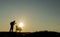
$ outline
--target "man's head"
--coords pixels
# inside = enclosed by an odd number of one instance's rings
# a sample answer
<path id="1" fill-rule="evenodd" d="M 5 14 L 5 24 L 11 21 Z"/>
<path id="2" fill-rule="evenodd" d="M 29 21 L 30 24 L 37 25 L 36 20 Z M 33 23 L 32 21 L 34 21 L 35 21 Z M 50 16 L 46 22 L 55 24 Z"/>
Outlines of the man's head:
<path id="1" fill-rule="evenodd" d="M 12 21 L 15 22 L 15 21 L 16 20 Z"/>

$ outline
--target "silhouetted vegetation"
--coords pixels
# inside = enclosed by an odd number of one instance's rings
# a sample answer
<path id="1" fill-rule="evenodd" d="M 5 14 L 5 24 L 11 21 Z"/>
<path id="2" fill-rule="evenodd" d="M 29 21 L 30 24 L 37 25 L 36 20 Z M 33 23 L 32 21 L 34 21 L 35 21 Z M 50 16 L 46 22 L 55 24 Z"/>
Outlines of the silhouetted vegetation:
<path id="1" fill-rule="evenodd" d="M 42 31 L 38 32 L 31 32 L 33 33 L 29 32 L 0 32 L 0 37 L 60 37 L 60 33 L 56 32 L 48 31 Z"/>

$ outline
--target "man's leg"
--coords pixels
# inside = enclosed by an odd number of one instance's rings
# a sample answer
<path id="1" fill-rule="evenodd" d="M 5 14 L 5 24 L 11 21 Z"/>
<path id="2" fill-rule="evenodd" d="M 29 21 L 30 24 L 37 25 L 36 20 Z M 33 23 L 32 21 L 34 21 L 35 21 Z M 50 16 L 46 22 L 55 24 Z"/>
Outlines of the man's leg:
<path id="1" fill-rule="evenodd" d="M 11 32 L 13 32 L 13 26 L 11 26 Z"/>
<path id="2" fill-rule="evenodd" d="M 11 26 L 10 28 L 10 33 L 11 31 Z"/>

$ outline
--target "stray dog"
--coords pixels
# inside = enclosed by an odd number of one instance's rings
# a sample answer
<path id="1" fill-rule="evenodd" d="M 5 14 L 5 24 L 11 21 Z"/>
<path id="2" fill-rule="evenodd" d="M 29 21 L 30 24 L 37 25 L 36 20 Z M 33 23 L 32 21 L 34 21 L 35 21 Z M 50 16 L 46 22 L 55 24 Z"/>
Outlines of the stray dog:
<path id="1" fill-rule="evenodd" d="M 22 28 L 17 26 L 16 24 L 16 33 L 17 31 L 21 32 L 22 30 Z"/>

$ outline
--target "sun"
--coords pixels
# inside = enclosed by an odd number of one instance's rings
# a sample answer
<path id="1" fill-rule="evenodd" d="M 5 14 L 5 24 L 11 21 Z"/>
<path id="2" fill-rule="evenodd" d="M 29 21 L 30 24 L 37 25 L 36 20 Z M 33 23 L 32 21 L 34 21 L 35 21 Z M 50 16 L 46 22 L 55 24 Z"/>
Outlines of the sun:
<path id="1" fill-rule="evenodd" d="M 24 25 L 21 21 L 18 26 L 22 28 L 24 27 Z"/>

